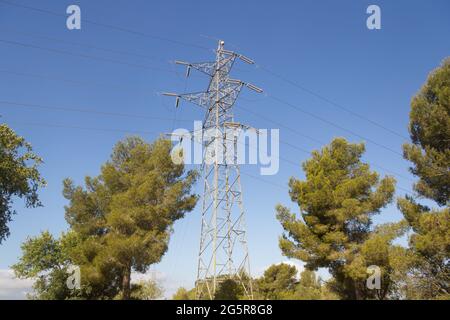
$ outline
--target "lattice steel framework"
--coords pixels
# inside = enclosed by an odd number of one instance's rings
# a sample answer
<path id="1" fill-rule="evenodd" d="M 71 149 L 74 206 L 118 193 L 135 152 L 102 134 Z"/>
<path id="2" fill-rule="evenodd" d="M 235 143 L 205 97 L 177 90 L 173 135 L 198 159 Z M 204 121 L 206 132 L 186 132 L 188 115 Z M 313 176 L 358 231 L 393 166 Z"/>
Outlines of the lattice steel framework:
<path id="1" fill-rule="evenodd" d="M 212 132 L 209 138 L 202 137 L 203 153 L 203 159 L 201 167 L 204 181 L 204 192 L 202 200 L 201 235 L 196 286 L 198 299 L 213 299 L 219 285 L 223 280 L 231 278 L 238 281 L 248 299 L 253 299 L 253 291 L 250 279 L 250 266 L 246 235 L 245 214 L 242 197 L 240 169 L 236 158 L 237 142 L 237 131 L 245 126 L 239 123 L 234 122 L 233 107 L 241 91 L 244 86 L 259 93 L 263 92 L 258 87 L 229 77 L 230 72 L 237 58 L 251 65 L 255 62 L 244 56 L 224 49 L 224 41 L 219 41 L 215 61 L 198 63 L 176 62 L 187 67 L 187 77 L 193 68 L 209 76 L 210 80 L 207 92 L 179 94 L 165 93 L 165 95 L 176 97 L 177 108 L 181 99 L 188 101 L 204 108 L 206 112 L 202 132 Z M 222 153 L 222 159 L 218 153 Z"/>

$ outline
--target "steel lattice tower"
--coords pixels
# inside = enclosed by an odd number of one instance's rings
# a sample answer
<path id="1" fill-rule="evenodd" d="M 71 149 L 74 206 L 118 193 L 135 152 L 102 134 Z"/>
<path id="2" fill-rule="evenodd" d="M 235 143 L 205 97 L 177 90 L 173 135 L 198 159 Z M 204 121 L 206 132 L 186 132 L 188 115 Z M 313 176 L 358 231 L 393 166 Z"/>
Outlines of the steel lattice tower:
<path id="1" fill-rule="evenodd" d="M 165 93 L 165 95 L 176 97 L 176 106 L 178 107 L 180 99 L 186 100 L 202 107 L 206 112 L 202 127 L 202 132 L 214 132 L 209 140 L 202 137 L 203 157 L 201 168 L 204 181 L 204 192 L 202 200 L 202 211 L 200 245 L 196 286 L 198 299 L 208 298 L 212 300 L 219 285 L 223 280 L 231 278 L 237 280 L 248 299 L 253 299 L 253 293 L 250 275 L 250 267 L 245 224 L 245 214 L 242 195 L 240 169 L 236 160 L 237 140 L 237 133 L 241 128 L 250 128 L 234 121 L 233 108 L 239 94 L 244 86 L 259 93 L 263 91 L 254 85 L 230 78 L 229 74 L 237 58 L 249 64 L 255 64 L 249 58 L 231 51 L 224 49 L 224 41 L 219 41 L 215 61 L 199 63 L 175 62 L 187 66 L 187 76 L 189 76 L 191 69 L 195 69 L 209 76 L 210 80 L 207 92 L 181 94 Z M 220 161 L 220 153 L 225 161 Z"/>

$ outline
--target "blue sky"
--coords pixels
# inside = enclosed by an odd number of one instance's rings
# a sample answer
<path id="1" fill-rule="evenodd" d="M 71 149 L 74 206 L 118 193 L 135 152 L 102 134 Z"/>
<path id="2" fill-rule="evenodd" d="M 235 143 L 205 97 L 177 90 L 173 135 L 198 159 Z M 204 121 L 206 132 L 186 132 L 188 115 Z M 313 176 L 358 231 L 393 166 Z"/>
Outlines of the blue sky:
<path id="1" fill-rule="evenodd" d="M 204 1 L 118 1 L 10 0 L 13 2 L 57 13 L 56 15 L 0 3 L 0 112 L 2 119 L 30 142 L 45 162 L 41 172 L 49 184 L 40 194 L 44 208 L 26 209 L 19 200 L 15 206 L 18 212 L 10 226 L 11 235 L 0 247 L 0 269 L 8 269 L 20 256 L 20 244 L 29 236 L 35 236 L 45 229 L 57 235 L 65 230 L 64 209 L 66 202 L 61 193 L 63 178 L 70 177 L 81 184 L 85 175 L 97 175 L 101 164 L 108 160 L 113 145 L 128 132 L 137 132 L 150 141 L 160 132 L 169 132 L 175 127 L 192 128 L 194 120 L 202 120 L 202 110 L 185 103 L 175 113 L 173 100 L 160 97 L 157 92 L 203 91 L 207 83 L 203 76 L 195 73 L 187 82 L 182 76 L 183 71 L 169 62 L 177 59 L 192 61 L 210 61 L 218 38 L 226 40 L 226 47 L 253 58 L 260 67 L 238 64 L 233 75 L 265 89 L 264 96 L 245 91 L 237 104 L 236 120 L 260 128 L 280 128 L 280 139 L 306 150 L 318 149 L 334 137 L 342 136 L 354 142 L 367 140 L 365 160 L 399 174 L 398 186 L 410 190 L 414 178 L 408 172 L 408 163 L 401 159 L 401 146 L 408 134 L 407 127 L 410 100 L 424 82 L 428 74 L 449 54 L 450 4 L 447 0 L 421 1 L 230 1 L 224 2 Z M 249 248 L 253 273 L 261 273 L 268 265 L 287 260 L 280 253 L 277 239 L 282 230 L 275 218 L 275 205 L 280 202 L 296 210 L 287 193 L 287 182 L 290 176 L 304 177 L 299 164 L 309 155 L 282 144 L 279 155 L 299 165 L 282 161 L 277 176 L 263 177 L 268 184 L 243 174 L 244 201 L 247 212 Z M 197 208 L 176 225 L 168 253 L 152 270 L 163 276 L 168 293 L 177 285 L 192 286 L 195 279 L 199 239 L 200 213 Z M 65 12 L 69 4 L 78 4 L 82 11 L 82 30 L 66 30 Z M 382 30 L 371 31 L 366 28 L 366 8 L 371 4 L 379 4 L 382 14 Z M 125 117 L 20 106 L 24 104 L 93 110 L 106 113 L 126 113 L 146 117 Z M 393 204 L 376 217 L 376 222 L 395 221 L 401 216 Z M 336 103 L 397 133 L 392 133 L 333 105 L 329 101 Z M 282 99 L 314 114 L 310 117 L 270 98 Z M 267 73 L 267 69 L 317 94 L 313 95 Z M 258 176 L 258 167 L 244 166 L 243 171 Z M 133 33 L 102 26 L 97 23 L 138 31 Z M 249 109 L 266 118 L 240 110 L 239 106 Z M 310 136 L 316 140 L 301 137 L 298 133 Z M 384 170 L 373 168 L 383 175 L 388 174 Z M 331 121 L 334 125 L 321 121 L 317 117 Z M 201 194 L 200 183 L 195 190 Z"/>

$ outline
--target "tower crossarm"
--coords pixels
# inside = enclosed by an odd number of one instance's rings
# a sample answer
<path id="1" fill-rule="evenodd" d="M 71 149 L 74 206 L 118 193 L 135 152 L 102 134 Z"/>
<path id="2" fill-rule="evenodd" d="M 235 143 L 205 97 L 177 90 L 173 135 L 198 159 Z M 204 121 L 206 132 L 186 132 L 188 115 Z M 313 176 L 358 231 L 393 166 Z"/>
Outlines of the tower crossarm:
<path id="1" fill-rule="evenodd" d="M 207 91 L 206 92 L 186 93 L 182 94 L 170 93 L 163 93 L 163 95 L 168 96 L 176 97 L 176 108 L 177 106 L 178 108 L 180 99 L 190 102 L 199 106 L 206 109 L 209 107 L 211 99 L 213 94 L 211 92 Z"/>
<path id="2" fill-rule="evenodd" d="M 211 77 L 213 76 L 216 70 L 216 62 L 205 62 L 191 63 L 178 60 L 174 62 L 177 64 L 186 66 L 186 77 L 189 77 L 191 69 L 194 69 L 199 71 Z"/>

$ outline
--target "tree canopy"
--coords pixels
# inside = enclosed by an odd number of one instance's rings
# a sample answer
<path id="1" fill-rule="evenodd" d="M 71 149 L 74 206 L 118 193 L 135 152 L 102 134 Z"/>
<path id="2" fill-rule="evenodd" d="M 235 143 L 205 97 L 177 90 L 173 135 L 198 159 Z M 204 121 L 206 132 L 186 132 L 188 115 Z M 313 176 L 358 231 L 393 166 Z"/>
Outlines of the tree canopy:
<path id="1" fill-rule="evenodd" d="M 295 266 L 290 265 L 282 263 L 278 265 L 273 265 L 266 269 L 263 276 L 257 280 L 257 284 L 258 292 L 261 297 L 266 300 L 280 300 L 286 297 L 289 293 L 293 295 L 297 281 L 296 277 L 298 272 Z"/>
<path id="2" fill-rule="evenodd" d="M 450 197 L 450 77 L 450 57 L 443 61 L 442 66 L 431 73 L 426 83 L 419 92 L 412 100 L 411 104 L 410 121 L 409 128 L 412 144 L 404 144 L 403 149 L 405 158 L 413 163 L 413 167 L 410 168 L 411 172 L 420 179 L 415 185 L 415 189 L 420 196 L 434 200 L 440 205 L 448 205 Z"/>
<path id="3" fill-rule="evenodd" d="M 65 210 L 65 215 L 70 228 L 70 241 L 63 247 L 67 253 L 60 260 L 58 252 L 62 251 L 55 240 L 45 234 L 23 246 L 23 255 L 20 261 L 14 268 L 18 276 L 25 277 L 42 272 L 42 276 L 47 278 L 57 272 L 66 261 L 81 268 L 81 297 L 91 299 L 132 298 L 131 272 L 145 273 L 149 266 L 160 261 L 167 249 L 174 222 L 184 217 L 185 213 L 193 210 L 198 197 L 190 192 L 197 175 L 192 171 L 185 173 L 183 164 L 173 164 L 170 157 L 171 141 L 160 139 L 151 144 L 145 143 L 141 138 L 131 137 L 116 144 L 110 160 L 102 166 L 100 175 L 96 177 L 85 177 L 85 187 L 77 186 L 69 179 L 64 181 L 64 196 L 70 201 Z M 39 261 L 46 258 L 47 250 L 33 250 L 37 244 L 43 248 L 48 248 L 54 258 L 50 263 L 42 266 Z M 66 236 L 60 239 L 60 243 L 67 242 Z M 30 256 L 36 257 L 29 261 Z"/>
<path id="4" fill-rule="evenodd" d="M 19 136 L 5 124 L 0 124 L 0 244 L 10 235 L 8 224 L 16 212 L 12 207 L 14 197 L 23 198 L 27 207 L 36 207 L 41 205 L 38 195 L 38 189 L 46 185 L 38 170 L 39 165 L 42 163 L 42 159 L 33 152 L 32 147 L 24 138 Z"/>
<path id="5" fill-rule="evenodd" d="M 328 268 L 335 280 L 334 289 L 344 299 L 365 299 L 371 295 L 366 289 L 364 281 L 367 277 L 367 267 L 373 264 L 387 263 L 387 248 L 395 237 L 402 233 L 401 225 L 395 228 L 395 232 L 378 232 L 373 235 L 372 217 L 393 200 L 395 180 L 391 177 L 380 178 L 376 172 L 371 171 L 369 165 L 361 161 L 365 148 L 363 144 L 350 144 L 344 139 L 338 137 L 320 151 L 314 151 L 311 158 L 302 164 L 307 178 L 303 181 L 293 178 L 289 182 L 291 199 L 299 205 L 301 215 L 300 219 L 280 204 L 277 208 L 277 217 L 285 231 L 280 240 L 280 247 L 284 255 L 304 261 L 307 269 L 314 270 L 321 267 Z"/>
<path id="6" fill-rule="evenodd" d="M 416 281 L 410 285 L 415 292 L 408 291 L 415 298 L 450 298 L 450 255 L 450 213 L 449 209 L 450 167 L 450 58 L 446 58 L 441 67 L 431 73 L 426 83 L 413 99 L 411 104 L 410 123 L 409 127 L 412 143 L 403 145 L 405 159 L 411 161 L 413 165 L 410 170 L 419 180 L 414 186 L 416 197 L 409 195 L 403 198 L 398 199 L 398 206 L 413 232 L 409 240 L 411 255 L 406 274 L 413 275 Z M 428 199 L 436 203 L 437 208 L 432 208 L 419 204 L 417 198 Z"/>

